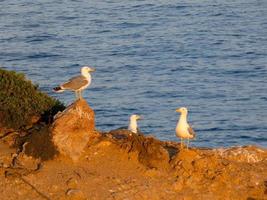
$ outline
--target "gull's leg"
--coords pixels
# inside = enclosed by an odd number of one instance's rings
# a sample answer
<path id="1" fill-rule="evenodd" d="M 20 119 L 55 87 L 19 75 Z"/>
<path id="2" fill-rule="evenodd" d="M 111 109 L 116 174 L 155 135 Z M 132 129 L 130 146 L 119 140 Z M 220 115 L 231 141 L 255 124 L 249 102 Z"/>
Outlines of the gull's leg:
<path id="1" fill-rule="evenodd" d="M 83 98 L 82 95 L 82 89 L 80 92 L 80 98 L 82 99 Z"/>
<path id="2" fill-rule="evenodd" d="M 188 148 L 190 145 L 190 138 L 188 138 Z"/>
<path id="3" fill-rule="evenodd" d="M 76 101 L 78 98 L 78 93 L 79 92 L 75 91 Z"/>
<path id="4" fill-rule="evenodd" d="M 181 136 L 180 141 L 180 146 L 182 150 L 183 147 L 183 141 Z"/>
<path id="5" fill-rule="evenodd" d="M 188 150 L 189 142 L 189 138 L 187 138 L 187 148 Z"/>
<path id="6" fill-rule="evenodd" d="M 81 99 L 81 92 L 82 91 L 78 90 L 78 99 Z"/>

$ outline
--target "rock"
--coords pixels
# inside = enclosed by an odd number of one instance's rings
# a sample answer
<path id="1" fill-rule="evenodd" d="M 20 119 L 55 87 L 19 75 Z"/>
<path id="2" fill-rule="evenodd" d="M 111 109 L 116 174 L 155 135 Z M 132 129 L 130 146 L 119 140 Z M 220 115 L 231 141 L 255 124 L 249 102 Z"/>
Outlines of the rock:
<path id="1" fill-rule="evenodd" d="M 149 169 L 145 171 L 145 175 L 149 177 L 158 177 L 162 174 L 161 173 L 160 171 L 155 169 L 156 168 L 151 168 L 153 169 Z"/>
<path id="2" fill-rule="evenodd" d="M 23 168 L 31 171 L 35 171 L 35 170 L 39 169 L 39 167 L 41 163 L 40 159 L 36 159 L 23 153 L 21 153 L 15 158 L 14 167 L 17 168 Z"/>
<path id="3" fill-rule="evenodd" d="M 52 141 L 52 134 L 49 125 L 41 125 L 37 127 L 32 129 L 26 137 L 23 137 L 17 142 L 23 144 L 23 152 L 28 156 L 30 156 L 34 158 L 40 159 L 43 161 L 50 160 L 54 158 L 59 152 L 58 152 L 56 147 Z"/>
<path id="4" fill-rule="evenodd" d="M 12 166 L 12 162 L 14 157 L 15 154 L 16 156 L 16 150 L 14 149 L 9 148 L 9 146 L 1 141 L 0 142 L 0 167 L 8 168 L 8 167 Z"/>
<path id="5" fill-rule="evenodd" d="M 9 132 L 2 136 L 1 140 L 5 143 L 8 144 L 9 147 L 14 147 L 16 143 L 16 140 L 19 136 L 20 135 L 19 132 L 13 131 L 11 132 Z"/>
<path id="6" fill-rule="evenodd" d="M 0 139 L 4 138 L 4 137 L 10 133 L 15 132 L 15 130 L 11 128 L 5 127 L 5 124 L 4 126 L 3 121 L 5 117 L 5 116 L 0 110 Z"/>
<path id="7" fill-rule="evenodd" d="M 188 173 L 191 173 L 194 168 L 194 166 L 193 165 L 195 160 L 200 158 L 200 155 L 194 150 L 186 149 L 182 149 L 184 150 L 179 151 L 173 159 L 172 158 L 170 165 L 171 163 L 172 168 L 180 170 L 181 169 L 182 169 Z"/>
<path id="8" fill-rule="evenodd" d="M 73 200 L 87 200 L 87 199 L 82 191 L 77 189 L 71 189 L 71 188 L 67 190 L 66 193 L 67 198 Z"/>
<path id="9" fill-rule="evenodd" d="M 149 138 L 148 136 L 142 143 L 141 142 L 142 146 L 139 156 L 139 160 L 146 165 L 151 168 L 162 169 L 168 169 L 169 167 L 169 155 L 167 150 L 163 147 L 159 141 L 153 138 Z"/>
<path id="10" fill-rule="evenodd" d="M 181 179 L 176 180 L 173 184 L 173 189 L 178 192 L 179 190 L 180 192 L 183 188 L 185 184 L 183 179 L 179 178 Z"/>
<path id="11" fill-rule="evenodd" d="M 131 134 L 131 132 L 127 130 L 114 130 L 105 135 L 111 135 L 112 137 L 113 142 L 118 145 L 128 153 L 135 153 L 138 155 L 138 159 L 140 163 L 151 169 L 153 168 L 167 170 L 169 169 L 169 154 L 167 150 L 165 149 L 160 141 L 152 137 L 145 137 L 144 135 L 140 134 Z"/>
<path id="12" fill-rule="evenodd" d="M 87 144 L 90 138 L 98 136 L 98 134 L 95 130 L 95 121 L 94 112 L 89 106 L 85 100 L 81 99 L 82 100 L 78 100 L 66 108 L 63 112 L 59 113 L 55 116 L 55 120 L 52 126 L 52 140 L 58 151 L 62 154 L 69 157 L 74 161 L 78 160 Z"/>
<path id="13" fill-rule="evenodd" d="M 235 147 L 224 149 L 215 149 L 214 151 L 216 152 L 224 158 L 229 160 L 238 162 L 255 163 L 262 161 L 267 159 L 267 152 L 266 150 L 262 148 L 258 148 L 254 146 L 245 146 L 243 147 Z"/>
<path id="14" fill-rule="evenodd" d="M 77 188 L 78 181 L 74 178 L 71 178 L 67 180 L 66 183 L 68 187 L 73 188 Z"/>

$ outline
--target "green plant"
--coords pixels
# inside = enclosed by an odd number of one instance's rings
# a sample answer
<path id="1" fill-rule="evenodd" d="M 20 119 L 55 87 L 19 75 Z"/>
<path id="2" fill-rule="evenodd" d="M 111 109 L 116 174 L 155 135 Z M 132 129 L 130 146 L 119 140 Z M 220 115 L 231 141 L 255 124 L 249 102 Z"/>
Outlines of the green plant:
<path id="1" fill-rule="evenodd" d="M 0 68 L 0 122 L 1 126 L 3 126 L 14 129 L 19 129 L 28 125 L 32 124 L 34 118 L 41 119 L 50 119 L 50 116 L 64 109 L 64 105 L 60 102 L 50 97 L 46 94 L 38 90 L 38 86 L 31 83 L 31 81 L 25 78 L 24 74 L 5 70 Z"/>

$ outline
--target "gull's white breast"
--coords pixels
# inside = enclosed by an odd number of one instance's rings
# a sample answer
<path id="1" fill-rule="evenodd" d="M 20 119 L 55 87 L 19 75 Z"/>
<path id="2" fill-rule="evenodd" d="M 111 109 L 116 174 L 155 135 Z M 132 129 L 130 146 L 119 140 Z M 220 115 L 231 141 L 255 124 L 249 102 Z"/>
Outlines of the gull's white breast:
<path id="1" fill-rule="evenodd" d="M 189 127 L 188 123 L 182 122 L 183 123 L 179 122 L 176 127 L 176 135 L 177 137 L 186 138 L 192 138 L 192 134 L 191 136 L 188 129 Z"/>

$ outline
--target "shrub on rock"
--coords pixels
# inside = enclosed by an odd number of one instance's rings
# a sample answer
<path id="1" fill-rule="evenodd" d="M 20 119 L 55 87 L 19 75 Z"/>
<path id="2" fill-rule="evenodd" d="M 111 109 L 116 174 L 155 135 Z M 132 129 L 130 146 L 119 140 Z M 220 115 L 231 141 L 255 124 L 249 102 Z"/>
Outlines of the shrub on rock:
<path id="1" fill-rule="evenodd" d="M 43 115 L 47 119 L 59 111 L 64 109 L 63 104 L 38 90 L 38 86 L 33 84 L 30 80 L 27 80 L 23 74 L 12 71 L 8 71 L 0 68 L 0 127 L 4 127 L 16 130 L 29 125 L 39 120 Z"/>

